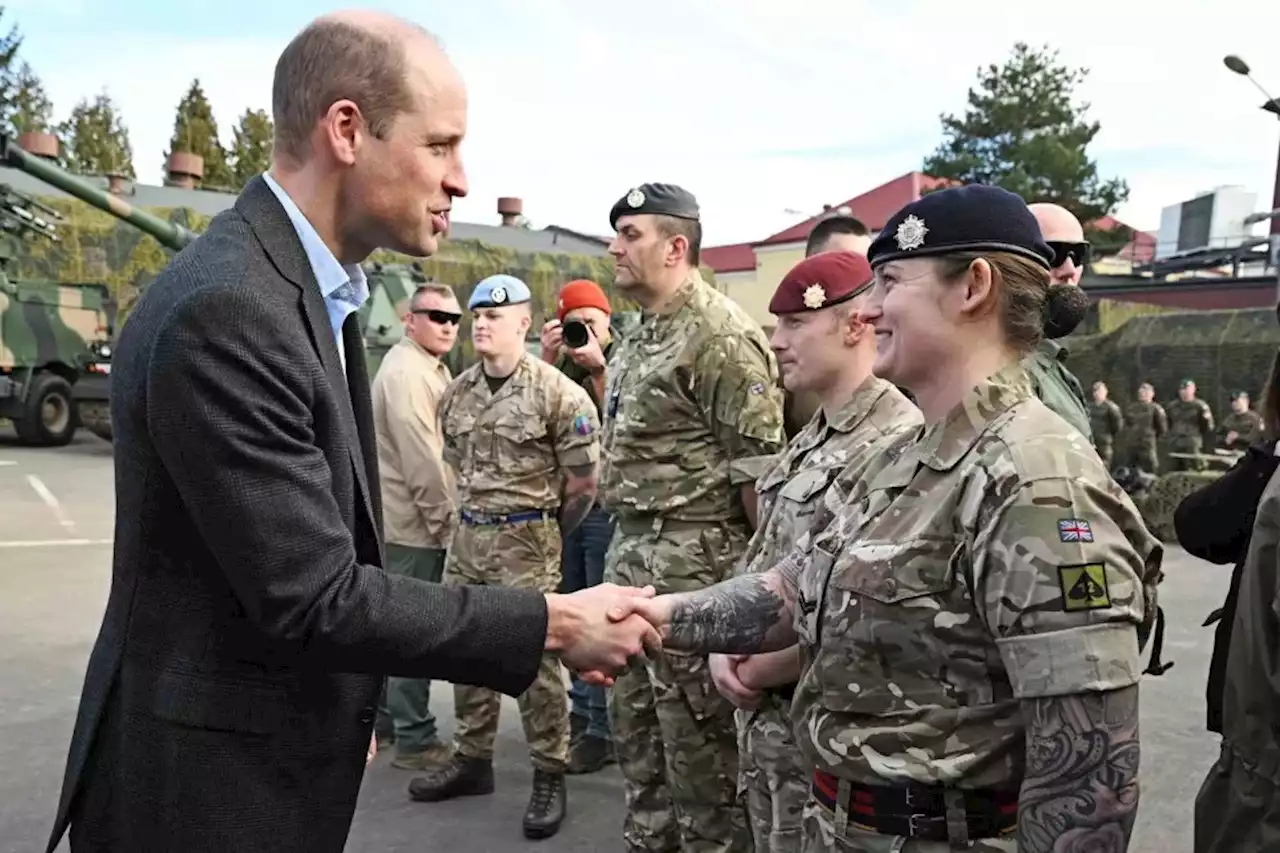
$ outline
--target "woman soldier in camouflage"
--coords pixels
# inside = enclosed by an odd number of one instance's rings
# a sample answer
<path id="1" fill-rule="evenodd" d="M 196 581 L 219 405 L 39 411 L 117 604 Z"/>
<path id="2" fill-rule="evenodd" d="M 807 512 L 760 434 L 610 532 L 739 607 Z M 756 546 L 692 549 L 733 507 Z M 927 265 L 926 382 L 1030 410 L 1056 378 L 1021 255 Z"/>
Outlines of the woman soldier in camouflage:
<path id="1" fill-rule="evenodd" d="M 863 313 L 877 330 L 876 375 L 911 390 L 927 423 L 921 430 L 863 457 L 862 469 L 846 471 L 849 498 L 790 557 L 765 574 L 740 577 L 707 589 L 634 603 L 662 632 L 668 649 L 751 654 L 800 641 L 807 666 L 792 708 L 797 737 L 815 771 L 804 819 L 805 851 L 1083 851 L 1125 851 L 1137 808 L 1139 650 L 1155 617 L 1155 590 L 1162 550 L 1088 441 L 1034 396 L 1020 360 L 1040 339 L 1048 301 L 1050 252 L 1023 200 L 997 187 L 969 186 L 932 193 L 897 213 L 868 251 L 878 278 Z"/>

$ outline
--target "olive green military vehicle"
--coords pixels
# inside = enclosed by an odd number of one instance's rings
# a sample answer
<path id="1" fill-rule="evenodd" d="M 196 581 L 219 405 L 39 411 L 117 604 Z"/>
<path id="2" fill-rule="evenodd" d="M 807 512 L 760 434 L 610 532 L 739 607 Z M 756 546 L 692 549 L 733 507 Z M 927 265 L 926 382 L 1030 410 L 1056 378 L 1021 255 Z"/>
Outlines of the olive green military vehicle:
<path id="1" fill-rule="evenodd" d="M 13 262 L 26 241 L 58 241 L 57 224 L 61 215 L 36 199 L 0 185 L 0 419 L 10 420 L 21 442 L 41 446 L 61 446 L 72 440 L 79 422 L 72 395 L 82 367 L 91 356 L 90 343 L 103 340 L 108 332 L 107 288 L 99 283 L 72 283 L 19 279 L 13 272 Z"/>

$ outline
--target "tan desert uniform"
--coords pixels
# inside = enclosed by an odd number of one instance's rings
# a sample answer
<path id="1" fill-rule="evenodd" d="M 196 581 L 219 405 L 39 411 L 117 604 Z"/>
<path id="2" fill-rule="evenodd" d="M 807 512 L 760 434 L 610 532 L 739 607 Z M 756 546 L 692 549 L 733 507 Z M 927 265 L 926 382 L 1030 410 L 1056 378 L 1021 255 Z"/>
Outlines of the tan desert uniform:
<path id="1" fill-rule="evenodd" d="M 451 379 L 448 367 L 406 335 L 385 355 L 371 388 L 376 433 L 386 543 L 445 551 L 451 539 L 455 514 L 453 474 L 443 462 L 443 440 L 438 427 L 437 406 Z"/>
<path id="2" fill-rule="evenodd" d="M 606 561 L 604 581 L 633 586 L 655 585 L 660 593 L 703 589 L 731 575 L 752 534 L 739 491 L 763 473 L 762 466 L 732 464 L 777 454 L 783 445 L 782 405 L 777 366 L 761 329 L 737 305 L 711 287 L 694 270 L 662 314 L 644 312 L 638 327 L 622 341 L 610 364 L 602 449 L 601 502 L 618 520 Z M 737 799 L 737 742 L 732 705 L 715 691 L 704 656 L 666 652 L 617 679 L 610 695 L 611 724 L 628 797 L 623 841 L 627 850 L 750 851 L 751 837 Z"/>
<path id="3" fill-rule="evenodd" d="M 595 406 L 584 390 L 551 366 L 526 353 L 505 383 L 492 394 L 480 363 L 463 372 L 447 389 L 439 407 L 447 461 L 458 473 L 460 522 L 448 556 L 444 581 L 451 585 L 493 585 L 556 592 L 560 582 L 561 536 L 557 518 L 565 469 L 594 465 L 598 459 L 599 424 Z M 562 671 L 558 657 L 547 653 L 533 684 L 518 700 L 534 767 L 561 774 L 567 761 L 569 726 Z M 500 694 L 485 689 L 457 684 L 455 688 L 455 749 L 464 758 L 491 759 L 498 721 Z"/>
<path id="4" fill-rule="evenodd" d="M 870 376 L 830 422 L 821 408 L 787 446 L 774 467 L 756 483 L 759 500 L 759 526 L 741 563 L 742 573 L 767 572 L 789 555 L 802 535 L 810 531 L 816 511 L 837 474 L 888 436 L 918 429 L 924 421 L 915 406 L 893 384 Z M 756 853 L 794 853 L 799 847 L 803 808 L 809 793 L 812 770 L 799 753 L 789 720 L 793 686 L 769 692 L 757 711 L 738 711 L 740 790 L 745 795 Z"/>
<path id="5" fill-rule="evenodd" d="M 889 809 L 869 804 L 869 791 L 903 799 L 907 787 L 918 810 L 942 815 L 950 805 L 960 829 L 975 836 L 970 851 L 1009 853 L 1017 849 L 1014 824 L 1025 761 L 1025 730 L 1019 700 L 1122 688 L 1138 683 L 1140 642 L 1155 619 L 1155 578 L 1163 551 L 1128 498 L 1114 483 L 1087 438 L 1034 397 L 1025 371 L 1015 363 L 973 389 L 950 417 L 875 458 L 854 480 L 852 491 L 825 533 L 801 545 L 804 563 L 796 609 L 796 626 L 809 664 L 795 696 L 794 719 L 806 757 L 815 767 L 813 794 L 805 810 L 805 851 L 897 852 L 911 828 L 905 815 L 892 822 L 900 828 L 883 835 Z M 976 841 L 979 829 L 963 829 L 965 799 L 981 799 L 998 814 L 1005 834 Z M 946 818 L 932 817 L 914 828 L 942 834 L 904 848 L 919 853 L 948 852 Z M 881 824 L 881 833 L 866 830 L 871 819 Z M 946 795 L 929 785 L 965 791 Z"/>

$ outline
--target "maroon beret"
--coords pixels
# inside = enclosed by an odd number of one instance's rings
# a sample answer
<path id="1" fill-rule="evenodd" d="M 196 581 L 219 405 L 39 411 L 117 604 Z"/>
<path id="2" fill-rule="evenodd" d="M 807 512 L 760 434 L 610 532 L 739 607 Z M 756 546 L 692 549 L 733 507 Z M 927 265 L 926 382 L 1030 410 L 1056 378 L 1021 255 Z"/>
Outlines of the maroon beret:
<path id="1" fill-rule="evenodd" d="M 868 289 L 873 282 L 873 272 L 866 257 L 860 254 L 844 251 L 829 251 L 808 257 L 794 267 L 783 277 L 768 307 L 771 314 L 780 315 L 822 309 L 851 299 Z"/>

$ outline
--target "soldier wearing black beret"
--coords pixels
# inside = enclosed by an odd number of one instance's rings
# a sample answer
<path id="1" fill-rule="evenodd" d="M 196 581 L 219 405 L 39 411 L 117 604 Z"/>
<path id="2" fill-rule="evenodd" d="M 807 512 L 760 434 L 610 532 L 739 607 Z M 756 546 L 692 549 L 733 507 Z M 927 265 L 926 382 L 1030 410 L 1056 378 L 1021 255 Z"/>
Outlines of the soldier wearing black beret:
<path id="1" fill-rule="evenodd" d="M 756 523 L 754 482 L 783 445 L 782 404 L 777 365 L 762 329 L 736 304 L 703 280 L 698 268 L 701 233 L 699 206 L 691 192 L 673 184 L 647 183 L 627 189 L 608 214 L 616 235 L 609 248 L 615 262 L 615 285 L 643 308 L 639 327 L 622 339 L 608 364 L 599 499 L 618 521 L 606 560 L 605 581 L 627 586 L 653 585 L 660 591 L 699 589 L 723 577 L 745 551 Z M 733 705 L 717 692 L 703 656 L 663 655 L 618 677 L 609 699 L 615 750 L 626 787 L 625 843 L 632 850 L 698 850 L 710 853 L 747 853 L 753 845 L 737 795 L 738 744 Z M 669 776 L 669 768 L 682 768 L 678 777 Z"/>

